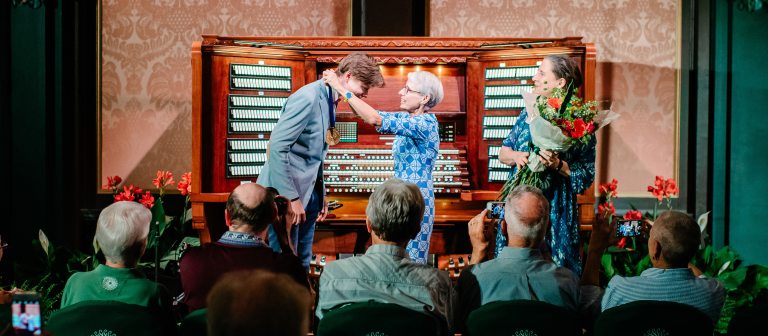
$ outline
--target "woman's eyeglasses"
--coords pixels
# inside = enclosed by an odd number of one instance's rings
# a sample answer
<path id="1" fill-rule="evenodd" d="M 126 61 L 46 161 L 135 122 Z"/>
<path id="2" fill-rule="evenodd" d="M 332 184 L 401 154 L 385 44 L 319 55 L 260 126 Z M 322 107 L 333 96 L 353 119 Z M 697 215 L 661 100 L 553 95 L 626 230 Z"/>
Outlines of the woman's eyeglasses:
<path id="1" fill-rule="evenodd" d="M 412 90 L 411 89 L 407 87 L 407 85 L 402 88 L 406 91 L 404 91 L 404 95 L 406 95 L 410 92 L 416 93 L 422 95 L 426 95 L 423 93 L 418 91 Z"/>

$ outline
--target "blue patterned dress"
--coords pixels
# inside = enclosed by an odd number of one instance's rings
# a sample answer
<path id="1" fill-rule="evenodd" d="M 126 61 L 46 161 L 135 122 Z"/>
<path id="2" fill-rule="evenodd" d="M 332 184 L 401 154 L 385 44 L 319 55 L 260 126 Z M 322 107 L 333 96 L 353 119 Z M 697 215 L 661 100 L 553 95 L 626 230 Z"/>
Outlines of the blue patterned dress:
<path id="1" fill-rule="evenodd" d="M 381 126 L 377 129 L 381 133 L 396 135 L 392 148 L 394 163 L 394 176 L 399 179 L 416 184 L 419 188 L 425 201 L 425 210 L 420 233 L 408 243 L 406 248 L 411 260 L 421 263 L 426 263 L 434 219 L 434 194 L 432 174 L 439 151 L 439 135 L 437 118 L 432 114 L 423 114 L 411 117 L 408 112 L 378 112 L 382 119 Z"/>
<path id="2" fill-rule="evenodd" d="M 586 145 L 575 145 L 564 153 L 560 153 L 559 158 L 568 163 L 572 175 L 568 178 L 554 172 L 550 189 L 543 192 L 550 201 L 551 210 L 550 214 L 551 226 L 546 238 L 546 242 L 552 254 L 553 260 L 559 265 L 567 268 L 580 275 L 582 270 L 580 255 L 579 217 L 576 196 L 586 190 L 593 182 L 595 173 L 596 138 L 592 137 L 591 141 Z M 529 152 L 531 139 L 529 124 L 525 122 L 527 111 L 523 110 L 507 138 L 503 141 L 502 145 L 516 151 Z M 499 226 L 496 238 L 496 255 L 508 243 Z M 517 168 L 513 166 L 510 172 L 510 177 L 516 172 Z"/>

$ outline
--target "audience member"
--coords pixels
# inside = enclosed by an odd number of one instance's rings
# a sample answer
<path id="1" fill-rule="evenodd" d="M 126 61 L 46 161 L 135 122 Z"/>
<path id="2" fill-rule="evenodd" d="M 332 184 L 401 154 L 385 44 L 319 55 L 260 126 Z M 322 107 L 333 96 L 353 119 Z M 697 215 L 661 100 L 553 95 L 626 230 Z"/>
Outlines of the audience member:
<path id="1" fill-rule="evenodd" d="M 508 245 L 503 248 L 496 259 L 484 261 L 487 254 L 489 236 L 494 234 L 487 229 L 493 225 L 486 218 L 487 209 L 480 213 L 468 223 L 469 236 L 473 247 L 471 265 L 461 273 L 457 286 L 460 305 L 457 318 L 460 327 L 471 311 L 485 304 L 496 301 L 521 300 L 538 300 L 577 311 L 589 311 L 593 306 L 586 307 L 582 302 L 580 280 L 574 272 L 566 268 L 557 266 L 551 259 L 544 256 L 541 251 L 546 233 L 549 228 L 549 202 L 538 188 L 522 185 L 512 190 L 505 201 L 504 218 L 501 227 L 508 238 Z M 601 229 L 590 237 L 590 251 L 584 271 L 584 277 L 590 280 L 583 283 L 592 284 L 593 275 L 598 274 L 600 257 L 607 246 L 609 238 L 608 229 Z M 590 297 L 586 300 L 588 304 L 595 305 L 601 293 L 590 287 Z M 601 225 L 605 228 L 607 222 Z"/>
<path id="2" fill-rule="evenodd" d="M 366 225 L 373 242 L 364 255 L 335 261 L 326 266 L 320 278 L 319 293 L 316 315 L 320 319 L 330 310 L 349 303 L 373 301 L 397 304 L 418 311 L 431 313 L 443 318 L 451 327 L 455 296 L 450 278 L 446 272 L 438 270 L 428 265 L 417 263 L 409 259 L 404 246 L 420 231 L 424 208 L 424 201 L 418 187 L 414 184 L 395 179 L 391 179 L 377 187 L 370 197 L 366 210 Z"/>
<path id="3" fill-rule="evenodd" d="M 201 246 L 188 248 L 180 259 L 180 273 L 185 302 L 190 311 L 206 307 L 205 300 L 210 290 L 219 278 L 225 273 L 238 270 L 264 269 L 287 274 L 297 282 L 308 288 L 309 286 L 305 271 L 298 258 L 290 252 L 291 248 L 283 248 L 283 253 L 273 252 L 266 241 L 267 229 L 270 223 L 275 223 L 276 227 L 285 228 L 285 213 L 279 213 L 276 201 L 276 192 L 272 192 L 260 185 L 253 183 L 246 183 L 235 188 L 228 198 L 224 215 L 229 230 L 223 234 L 218 241 Z"/>
<path id="4" fill-rule="evenodd" d="M 469 222 L 470 237 L 473 246 L 472 265 L 463 271 L 458 282 L 458 290 L 463 316 L 467 316 L 474 309 L 489 302 L 522 299 L 542 301 L 576 310 L 578 306 L 579 282 L 577 277 L 572 271 L 558 266 L 551 261 L 544 258 L 540 250 L 549 224 L 549 203 L 538 188 L 527 186 L 518 186 L 510 193 L 506 200 L 502 230 L 506 230 L 509 245 L 503 248 L 496 259 L 483 262 L 488 243 L 484 232 L 479 232 L 478 227 L 484 227 L 485 210 Z"/>
<path id="5" fill-rule="evenodd" d="M 244 335 L 276 335 L 299 336 L 307 335 L 309 328 L 310 292 L 303 284 L 299 284 L 286 274 L 278 274 L 263 270 L 252 270 L 231 272 L 223 276 L 211 290 L 208 296 L 208 311 L 207 315 L 208 335 L 217 336 Z"/>
<path id="6" fill-rule="evenodd" d="M 627 277 L 615 276 L 610 280 L 602 300 L 602 310 L 639 300 L 671 301 L 694 306 L 710 316 L 714 322 L 718 320 L 724 301 L 724 290 L 722 285 L 715 279 L 697 277 L 689 267 L 690 262 L 699 248 L 701 232 L 698 225 L 691 217 L 684 213 L 673 211 L 663 212 L 655 221 L 649 233 L 648 248 L 653 267 L 643 272 L 638 277 Z"/>
<path id="7" fill-rule="evenodd" d="M 127 201 L 121 201 L 112 204 L 104 209 L 100 214 L 98 219 L 95 236 L 96 241 L 106 260 L 104 265 L 99 265 L 91 272 L 79 272 L 72 275 L 67 282 L 62 297 L 61 308 L 83 301 L 96 300 L 110 300 L 150 307 L 157 307 L 170 312 L 170 298 L 165 288 L 161 285 L 145 278 L 135 267 L 145 251 L 150 222 L 152 217 L 151 211 L 137 202 Z"/>

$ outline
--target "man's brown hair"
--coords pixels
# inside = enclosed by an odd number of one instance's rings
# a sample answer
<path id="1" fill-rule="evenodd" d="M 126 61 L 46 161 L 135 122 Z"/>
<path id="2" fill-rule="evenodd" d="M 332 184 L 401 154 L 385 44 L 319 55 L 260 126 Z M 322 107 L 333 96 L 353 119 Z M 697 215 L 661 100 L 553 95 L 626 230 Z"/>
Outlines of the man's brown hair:
<path id="1" fill-rule="evenodd" d="M 373 58 L 362 52 L 355 52 L 344 57 L 340 62 L 338 67 L 338 71 L 340 74 L 344 74 L 348 72 L 363 84 L 367 88 L 380 87 L 384 87 L 384 79 L 377 64 Z"/>

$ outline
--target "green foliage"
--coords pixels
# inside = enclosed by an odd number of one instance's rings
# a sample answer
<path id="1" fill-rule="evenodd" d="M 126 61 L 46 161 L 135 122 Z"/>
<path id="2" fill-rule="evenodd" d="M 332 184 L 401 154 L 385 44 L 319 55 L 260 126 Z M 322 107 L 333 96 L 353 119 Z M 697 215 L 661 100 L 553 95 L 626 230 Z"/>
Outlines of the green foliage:
<path id="1" fill-rule="evenodd" d="M 33 240 L 33 246 L 40 247 L 37 251 L 37 255 L 34 262 L 15 264 L 16 279 L 24 279 L 7 287 L 17 287 L 25 291 L 34 291 L 40 295 L 42 315 L 46 321 L 52 312 L 59 308 L 64 286 L 71 275 L 76 272 L 90 271 L 98 265 L 98 261 L 95 256 L 61 246 L 57 246 L 50 242 L 41 230 L 39 234 L 40 240 Z"/>
<path id="2" fill-rule="evenodd" d="M 151 222 L 146 251 L 139 263 L 136 267 L 151 279 L 163 277 L 166 278 L 175 278 L 178 273 L 178 266 L 177 262 L 180 255 L 179 251 L 184 242 L 191 245 L 199 245 L 199 238 L 185 237 L 185 233 L 191 229 L 191 216 L 189 216 L 191 209 L 187 210 L 181 217 L 172 217 L 166 216 L 163 204 L 162 199 L 158 197 L 152 209 L 152 213 L 153 217 Z M 158 260 L 158 267 L 155 266 L 156 257 Z M 154 274 L 157 269 L 160 274 Z M 188 203 L 188 199 L 185 205 L 185 210 Z"/>
<path id="3" fill-rule="evenodd" d="M 758 298 L 768 298 L 768 267 L 760 265 L 753 265 L 745 266 L 737 253 L 727 246 L 715 251 L 711 245 L 707 245 L 704 249 L 700 250 L 692 262 L 697 267 L 707 276 L 717 278 L 724 286 L 726 293 L 725 303 L 720 317 L 714 329 L 721 334 L 726 334 L 729 322 L 738 308 L 750 306 Z"/>

